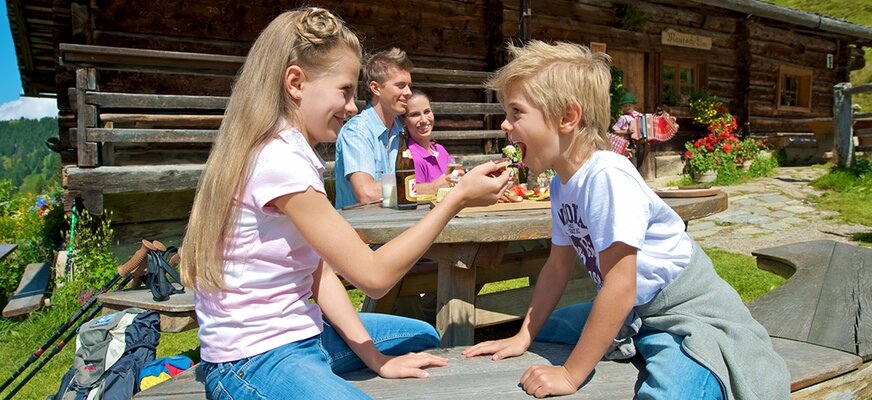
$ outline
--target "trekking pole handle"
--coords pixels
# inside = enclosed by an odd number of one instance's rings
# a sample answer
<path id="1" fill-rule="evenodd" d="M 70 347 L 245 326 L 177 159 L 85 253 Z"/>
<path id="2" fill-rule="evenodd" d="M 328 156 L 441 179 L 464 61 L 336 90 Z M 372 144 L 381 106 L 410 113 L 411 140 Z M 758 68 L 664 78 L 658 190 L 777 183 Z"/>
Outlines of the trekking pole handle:
<path id="1" fill-rule="evenodd" d="M 119 275 L 123 277 L 132 273 L 141 275 L 147 269 L 147 251 L 150 250 L 153 245 L 149 242 L 145 240 L 142 240 L 142 245 L 133 255 L 128 261 L 121 265 L 119 265 L 117 271 Z"/>

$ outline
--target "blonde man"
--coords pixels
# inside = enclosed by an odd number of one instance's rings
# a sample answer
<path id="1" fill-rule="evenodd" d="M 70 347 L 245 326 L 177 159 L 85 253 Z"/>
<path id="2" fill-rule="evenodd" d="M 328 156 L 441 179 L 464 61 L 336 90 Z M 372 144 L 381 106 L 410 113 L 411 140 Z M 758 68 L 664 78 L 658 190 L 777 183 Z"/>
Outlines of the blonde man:
<path id="1" fill-rule="evenodd" d="M 335 165 L 336 187 L 336 208 L 340 209 L 347 205 L 378 200 L 381 196 L 381 175 L 394 173 L 396 156 L 399 143 L 398 136 L 403 126 L 398 117 L 406 112 L 407 102 L 411 95 L 411 75 L 412 64 L 403 50 L 395 48 L 372 54 L 362 69 L 368 92 L 369 104 L 363 111 L 349 120 L 341 130 L 336 145 L 336 161 Z"/>
<path id="2" fill-rule="evenodd" d="M 607 133 L 609 118 L 609 57 L 575 44 L 534 41 L 522 48 L 509 47 L 514 58 L 489 83 L 507 112 L 502 126 L 511 141 L 522 149 L 524 161 L 534 175 L 552 167 L 558 174 L 551 182 L 552 214 L 552 250 L 540 273 L 532 302 L 519 333 L 511 338 L 480 343 L 463 352 L 466 357 L 492 353 L 494 361 L 524 353 L 533 339 L 576 345 L 563 366 L 531 366 L 519 379 L 526 392 L 537 397 L 575 393 L 602 358 L 616 359 L 633 357 L 638 352 L 644 360 L 648 376 L 637 386 L 638 399 L 715 399 L 732 398 L 787 399 L 790 380 L 784 361 L 774 351 L 766 330 L 753 319 L 736 292 L 715 273 L 710 260 L 685 232 L 681 218 L 652 191 L 627 159 L 608 150 Z M 594 301 L 554 310 L 579 257 L 597 286 L 598 293 Z"/>

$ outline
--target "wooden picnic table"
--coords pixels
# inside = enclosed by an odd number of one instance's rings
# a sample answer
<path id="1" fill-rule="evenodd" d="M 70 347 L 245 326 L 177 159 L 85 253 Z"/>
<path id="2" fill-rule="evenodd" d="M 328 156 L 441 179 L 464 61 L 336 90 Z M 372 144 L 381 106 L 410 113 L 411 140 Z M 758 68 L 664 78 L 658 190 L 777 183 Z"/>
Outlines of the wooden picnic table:
<path id="1" fill-rule="evenodd" d="M 461 214 L 451 220 L 436 239 L 424 257 L 438 262 L 436 327 L 442 338 L 443 347 L 473 344 L 477 316 L 476 295 L 477 273 L 486 271 L 491 277 L 491 282 L 512 278 L 512 276 L 501 276 L 499 269 L 509 243 L 513 242 L 540 239 L 551 239 L 551 213 L 549 208 L 541 209 L 486 212 Z M 412 226 L 428 212 L 429 208 L 422 205 L 415 210 L 401 211 L 372 205 L 339 212 L 354 228 L 362 239 L 369 244 L 384 244 Z M 725 210 L 728 202 L 725 192 L 719 191 L 714 196 L 686 198 L 667 198 L 663 200 L 686 221 L 701 218 Z"/>

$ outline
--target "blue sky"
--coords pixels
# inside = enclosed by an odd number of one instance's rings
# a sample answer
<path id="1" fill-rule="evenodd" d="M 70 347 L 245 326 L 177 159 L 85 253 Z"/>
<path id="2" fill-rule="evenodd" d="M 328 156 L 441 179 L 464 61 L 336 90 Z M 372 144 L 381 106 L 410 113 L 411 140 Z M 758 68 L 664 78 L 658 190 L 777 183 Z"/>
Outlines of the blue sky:
<path id="1" fill-rule="evenodd" d="M 17 119 L 21 117 L 30 118 L 39 118 L 45 116 L 57 116 L 57 111 L 55 99 L 42 99 L 19 97 L 22 89 L 18 65 L 7 14 L 6 1 L 0 1 L 0 120 Z"/>

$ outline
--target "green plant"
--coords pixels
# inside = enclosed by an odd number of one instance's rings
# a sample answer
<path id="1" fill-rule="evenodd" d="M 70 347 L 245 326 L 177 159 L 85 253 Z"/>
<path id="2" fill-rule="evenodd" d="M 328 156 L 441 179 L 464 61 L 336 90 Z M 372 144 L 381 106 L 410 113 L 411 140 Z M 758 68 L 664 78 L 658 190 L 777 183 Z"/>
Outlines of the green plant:
<path id="1" fill-rule="evenodd" d="M 644 32 L 647 20 L 646 17 L 645 12 L 640 9 L 636 6 L 632 4 L 621 4 L 616 10 L 616 17 L 618 21 L 618 27 L 627 30 L 638 32 Z"/>
<path id="2" fill-rule="evenodd" d="M 720 110 L 723 105 L 722 101 L 716 97 L 708 95 L 706 91 L 702 89 L 692 93 L 688 103 L 690 115 L 695 123 L 706 126 L 713 124 L 719 118 Z"/>
<path id="3" fill-rule="evenodd" d="M 57 303 L 70 303 L 74 302 L 82 304 L 96 294 L 96 291 L 115 275 L 118 263 L 110 249 L 113 232 L 111 225 L 111 216 L 106 212 L 102 218 L 91 215 L 87 210 L 83 210 L 79 213 L 73 244 L 73 259 L 74 279 L 60 287 L 51 300 Z"/>
<path id="4" fill-rule="evenodd" d="M 27 193 L 12 194 L 10 181 L 0 179 L 0 198 L 5 199 L 0 207 L 0 242 L 13 243 L 19 247 L 0 263 L 0 303 L 4 302 L 16 290 L 26 264 L 50 261 L 55 244 L 46 234 L 46 229 L 57 229 L 63 225 L 55 220 L 61 217 L 63 209 L 58 195 L 35 195 Z"/>
<path id="5" fill-rule="evenodd" d="M 626 89 L 623 84 L 624 76 L 624 72 L 620 69 L 614 66 L 611 66 L 611 73 L 612 79 L 610 85 L 610 100 L 611 124 L 614 124 L 623 113 L 621 106 L 621 102 L 623 97 L 626 92 Z"/>

